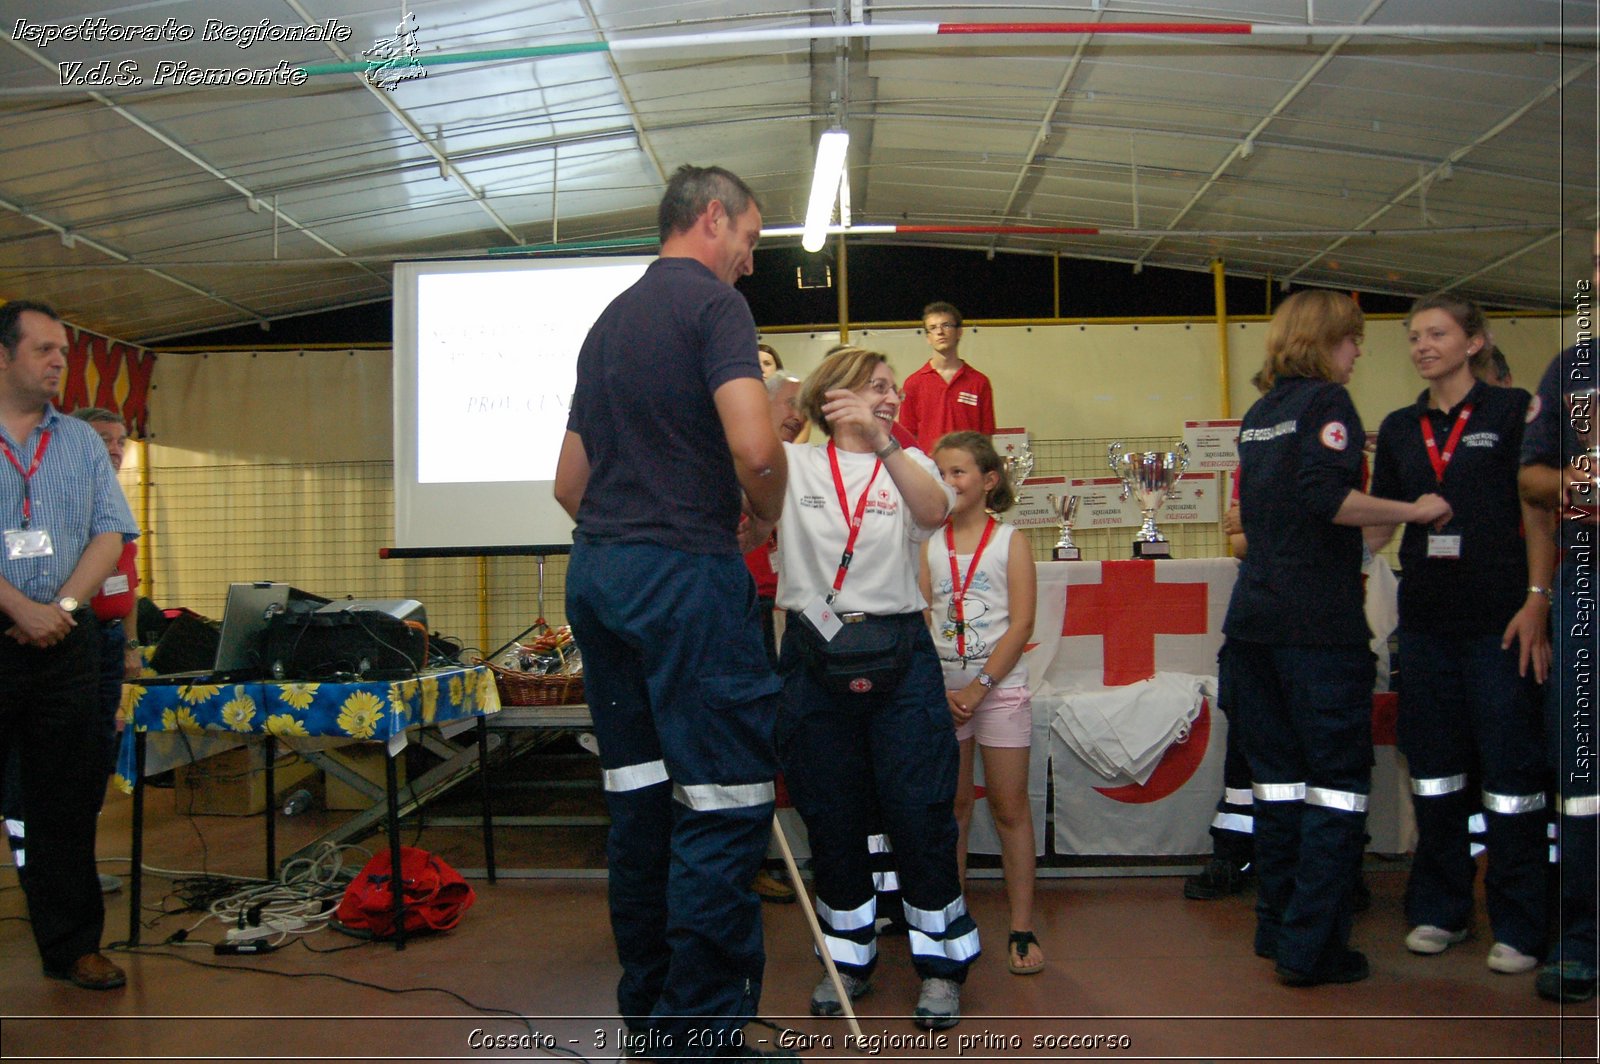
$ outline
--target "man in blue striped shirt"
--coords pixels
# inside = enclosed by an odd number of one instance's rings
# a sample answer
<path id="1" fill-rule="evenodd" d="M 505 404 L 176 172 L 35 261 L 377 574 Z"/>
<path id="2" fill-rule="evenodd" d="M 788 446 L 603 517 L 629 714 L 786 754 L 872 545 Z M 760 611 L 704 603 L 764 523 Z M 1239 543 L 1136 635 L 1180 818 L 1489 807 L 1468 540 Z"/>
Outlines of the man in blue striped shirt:
<path id="1" fill-rule="evenodd" d="M 0 554 L 0 766 L 13 745 L 21 748 L 21 799 L 31 828 L 26 865 L 18 870 L 45 974 L 88 989 L 110 989 L 125 984 L 125 973 L 98 951 L 105 916 L 95 865 L 95 822 L 105 785 L 102 726 L 96 707 L 100 638 L 88 601 L 113 571 L 124 544 L 139 535 L 100 438 L 86 423 L 64 416 L 53 404 L 66 370 L 67 333 L 57 314 L 45 304 L 16 300 L 0 308 L 0 522 L 5 544 Z"/>

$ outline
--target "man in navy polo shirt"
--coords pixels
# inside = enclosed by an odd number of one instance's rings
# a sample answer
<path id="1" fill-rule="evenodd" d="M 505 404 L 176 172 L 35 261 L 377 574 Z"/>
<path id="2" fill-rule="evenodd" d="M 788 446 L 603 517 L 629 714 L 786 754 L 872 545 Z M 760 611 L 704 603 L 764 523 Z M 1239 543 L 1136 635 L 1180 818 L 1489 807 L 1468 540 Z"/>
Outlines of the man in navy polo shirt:
<path id="1" fill-rule="evenodd" d="M 623 970 L 617 1001 L 630 1031 L 629 1048 L 651 1058 L 708 1059 L 765 1055 L 733 1044 L 758 1005 L 764 961 L 759 900 L 750 888 L 766 848 L 774 804 L 776 696 L 781 688 L 764 651 L 754 585 L 742 559 L 737 533 L 742 493 L 754 540 L 766 539 L 782 508 L 786 459 L 770 418 L 751 311 L 733 283 L 750 273 L 763 217 L 751 189 L 726 169 L 683 166 L 673 175 L 659 209 L 661 257 L 599 316 L 580 351 L 575 392 L 556 476 L 555 497 L 577 523 L 567 578 L 566 611 L 582 654 L 610 817 L 608 861 L 612 926 Z"/>
<path id="2" fill-rule="evenodd" d="M 13 745 L 27 751 L 20 764 L 21 793 L 32 835 L 23 882 L 34 937 L 47 975 L 87 989 L 111 989 L 125 984 L 124 972 L 98 951 L 105 914 L 95 864 L 96 819 L 106 785 L 104 720 L 96 709 L 100 634 L 88 601 L 112 573 L 125 542 L 139 535 L 100 437 L 84 422 L 62 415 L 52 404 L 66 370 L 67 332 L 53 309 L 41 303 L 18 301 L 0 307 L 0 521 L 5 543 L 0 555 L 0 766 Z"/>
<path id="3" fill-rule="evenodd" d="M 1572 297 L 1579 324 L 1578 342 L 1556 357 L 1545 372 L 1529 412 L 1523 439 L 1519 483 L 1524 499 L 1558 513 L 1561 557 L 1552 591 L 1553 672 L 1546 686 L 1546 732 L 1557 777 L 1560 896 L 1558 939 L 1536 981 L 1537 994 L 1551 1000 L 1580 1003 L 1595 996 L 1597 976 L 1597 822 L 1600 812 L 1596 783 L 1595 667 L 1600 645 L 1595 628 L 1595 555 L 1597 531 L 1597 469 L 1579 433 L 1593 434 L 1596 416 L 1597 352 L 1593 330 L 1596 288 L 1600 288 L 1600 233 L 1596 233 L 1594 281 L 1580 280 Z"/>

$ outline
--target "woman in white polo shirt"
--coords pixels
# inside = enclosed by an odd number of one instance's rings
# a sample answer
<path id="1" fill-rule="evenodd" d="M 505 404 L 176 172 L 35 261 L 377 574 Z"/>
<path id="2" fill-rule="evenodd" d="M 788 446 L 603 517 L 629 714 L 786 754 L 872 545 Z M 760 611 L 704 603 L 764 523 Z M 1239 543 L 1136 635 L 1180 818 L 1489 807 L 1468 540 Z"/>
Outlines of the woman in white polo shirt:
<path id="1" fill-rule="evenodd" d="M 913 1018 L 926 1029 L 944 1029 L 959 1021 L 959 988 L 979 950 L 977 929 L 965 906 L 956 869 L 956 823 L 952 812 L 959 756 L 939 663 L 923 618 L 924 598 L 918 586 L 919 548 L 945 522 L 953 499 L 929 457 L 914 448 L 903 450 L 891 431 L 900 400 L 892 370 L 881 353 L 846 346 L 830 354 L 802 387 L 801 408 L 830 439 L 821 447 L 786 445 L 789 474 L 778 560 L 778 606 L 790 611 L 779 658 L 785 692 L 777 736 L 788 789 L 808 827 L 819 916 L 828 948 L 851 999 L 865 993 L 877 959 L 874 882 L 864 840 L 880 826 L 892 839 L 914 966 L 924 982 Z M 843 1008 L 836 989 L 826 976 L 811 997 L 813 1015 L 837 1015 Z"/>

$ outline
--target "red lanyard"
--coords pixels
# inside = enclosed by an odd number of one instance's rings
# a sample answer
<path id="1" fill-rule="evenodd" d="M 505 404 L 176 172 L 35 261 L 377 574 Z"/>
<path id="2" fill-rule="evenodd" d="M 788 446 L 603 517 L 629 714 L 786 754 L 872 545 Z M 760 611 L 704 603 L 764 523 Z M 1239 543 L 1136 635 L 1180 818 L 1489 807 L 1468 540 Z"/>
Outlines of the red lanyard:
<path id="1" fill-rule="evenodd" d="M 1461 409 L 1445 445 L 1444 452 L 1440 453 L 1429 417 L 1425 412 L 1420 415 L 1422 434 L 1429 459 L 1438 480 L 1441 486 L 1446 469 L 1452 458 L 1473 409 L 1473 404 L 1468 404 Z"/>
<path id="2" fill-rule="evenodd" d="M 47 429 L 42 434 L 30 467 L 25 472 L 10 446 L 4 440 L 0 440 L 0 449 L 3 449 L 8 460 L 22 478 L 23 483 L 22 528 L 28 530 L 31 520 L 31 497 L 29 486 L 31 478 L 39 468 L 51 437 L 51 432 Z"/>
<path id="3" fill-rule="evenodd" d="M 853 556 L 853 549 L 859 535 L 865 508 L 872 485 L 882 465 L 881 459 L 875 462 L 871 475 L 852 512 L 847 500 L 835 444 L 831 439 L 827 447 L 832 474 L 842 511 L 847 517 L 848 535 L 831 592 L 827 597 L 829 604 L 840 591 Z"/>
<path id="4" fill-rule="evenodd" d="M 956 632 L 956 648 L 958 657 L 965 658 L 964 623 L 964 597 L 978 568 L 980 559 L 997 523 L 992 515 L 987 520 L 964 580 L 960 575 L 954 541 L 953 525 L 948 522 L 945 527 L 945 537 L 951 570 L 952 588 L 952 600 Z"/>

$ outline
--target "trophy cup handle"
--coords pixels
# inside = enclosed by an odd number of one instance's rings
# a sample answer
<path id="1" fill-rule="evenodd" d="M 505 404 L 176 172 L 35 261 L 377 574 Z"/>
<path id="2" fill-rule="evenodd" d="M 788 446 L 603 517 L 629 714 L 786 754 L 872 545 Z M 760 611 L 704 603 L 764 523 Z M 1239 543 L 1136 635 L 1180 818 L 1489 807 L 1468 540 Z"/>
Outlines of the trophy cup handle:
<path id="1" fill-rule="evenodd" d="M 1180 440 L 1176 445 L 1174 453 L 1177 457 L 1179 466 L 1178 474 L 1179 478 L 1185 473 L 1190 463 L 1190 451 L 1188 445 Z M 1172 486 L 1166 497 L 1173 499 L 1177 499 L 1181 497 L 1176 477 Z"/>
<path id="2" fill-rule="evenodd" d="M 1108 463 L 1113 472 L 1118 472 L 1117 465 L 1117 459 L 1120 457 L 1123 445 L 1121 440 L 1109 444 L 1107 453 Z"/>

